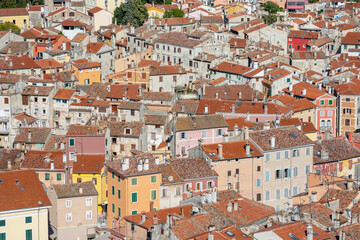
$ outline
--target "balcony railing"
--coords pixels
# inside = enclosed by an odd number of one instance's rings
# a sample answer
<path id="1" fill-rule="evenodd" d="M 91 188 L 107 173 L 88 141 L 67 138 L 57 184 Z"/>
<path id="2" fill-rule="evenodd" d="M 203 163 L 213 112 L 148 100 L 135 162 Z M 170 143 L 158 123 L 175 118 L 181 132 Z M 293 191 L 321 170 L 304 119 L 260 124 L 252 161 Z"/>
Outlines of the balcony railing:
<path id="1" fill-rule="evenodd" d="M 321 126 L 320 129 L 321 134 L 322 133 L 328 131 L 331 133 L 332 133 L 333 127 L 331 126 Z"/>

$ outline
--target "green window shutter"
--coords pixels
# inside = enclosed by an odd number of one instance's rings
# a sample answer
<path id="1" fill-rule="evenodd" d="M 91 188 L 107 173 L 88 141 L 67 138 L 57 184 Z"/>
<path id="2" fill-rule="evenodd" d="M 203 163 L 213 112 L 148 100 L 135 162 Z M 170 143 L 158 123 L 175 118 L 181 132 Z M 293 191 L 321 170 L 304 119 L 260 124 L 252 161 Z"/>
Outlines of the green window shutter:
<path id="1" fill-rule="evenodd" d="M 136 215 L 137 214 L 137 210 L 133 210 L 131 213 L 132 215 Z"/>
<path id="2" fill-rule="evenodd" d="M 121 209 L 122 208 L 118 207 L 118 216 L 121 217 Z"/>
<path id="3" fill-rule="evenodd" d="M 112 195 L 115 195 L 115 188 L 116 187 L 112 186 Z"/>
<path id="4" fill-rule="evenodd" d="M 121 192 L 119 188 L 118 191 L 118 199 L 121 199 Z"/>
<path id="5" fill-rule="evenodd" d="M 61 181 L 61 173 L 57 173 L 57 181 Z"/>
<path id="6" fill-rule="evenodd" d="M 290 78 L 287 78 L 287 82 L 290 82 Z"/>
<path id="7" fill-rule="evenodd" d="M 157 179 L 156 180 L 156 176 L 151 176 L 151 183 L 156 183 Z"/>
<path id="8" fill-rule="evenodd" d="M 114 180 L 114 172 L 112 172 L 112 177 Z"/>
<path id="9" fill-rule="evenodd" d="M 292 47 L 292 44 L 289 44 L 289 49 L 293 48 Z"/>
<path id="10" fill-rule="evenodd" d="M 54 114 L 55 118 L 57 115 L 57 111 L 55 109 Z"/>
<path id="11" fill-rule="evenodd" d="M 6 233 L 0 233 L 0 240 L 6 240 Z"/>
<path id="12" fill-rule="evenodd" d="M 50 178 L 50 174 L 49 173 L 45 173 L 45 180 L 49 180 Z"/>
<path id="13" fill-rule="evenodd" d="M 157 198 L 157 191 L 155 190 L 151 190 L 151 200 L 156 200 Z"/>
<path id="14" fill-rule="evenodd" d="M 0 227 L 2 227 L 6 226 L 6 220 L 0 220 Z"/>
<path id="15" fill-rule="evenodd" d="M 118 182 L 120 182 L 120 175 L 118 175 Z"/>
<path id="16" fill-rule="evenodd" d="M 25 223 L 32 223 L 32 217 L 30 216 L 25 218 Z"/>
<path id="17" fill-rule="evenodd" d="M 131 195 L 132 199 L 132 203 L 133 201 L 134 203 L 138 201 L 138 198 L 137 193 L 132 193 Z"/>
<path id="18" fill-rule="evenodd" d="M 26 240 L 32 240 L 32 229 L 28 229 L 27 231 L 26 229 Z"/>
<path id="19" fill-rule="evenodd" d="M 69 141 L 69 145 L 71 146 L 75 146 L 75 139 L 71 138 Z"/>
<path id="20" fill-rule="evenodd" d="M 112 212 L 115 213 L 115 204 L 113 202 L 112 207 Z"/>
<path id="21" fill-rule="evenodd" d="M 131 182 L 133 186 L 134 185 L 137 185 L 137 178 L 132 178 Z"/>

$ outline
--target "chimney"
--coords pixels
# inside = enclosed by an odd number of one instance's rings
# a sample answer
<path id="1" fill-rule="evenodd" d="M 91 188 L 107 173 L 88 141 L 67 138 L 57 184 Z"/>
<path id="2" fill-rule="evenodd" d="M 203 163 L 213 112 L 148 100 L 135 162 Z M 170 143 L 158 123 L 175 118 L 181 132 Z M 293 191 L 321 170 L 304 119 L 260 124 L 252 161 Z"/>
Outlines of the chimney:
<path id="1" fill-rule="evenodd" d="M 238 202 L 239 201 L 235 200 L 234 199 L 233 206 L 234 211 L 237 211 L 238 207 Z"/>
<path id="2" fill-rule="evenodd" d="M 129 158 L 124 158 L 122 162 L 122 169 L 123 171 L 128 169 L 129 167 Z"/>
<path id="3" fill-rule="evenodd" d="M 215 99 L 218 99 L 218 92 L 216 92 L 215 95 Z"/>
<path id="4" fill-rule="evenodd" d="M 311 194 L 311 202 L 317 202 L 317 192 L 316 191 L 312 191 Z"/>
<path id="5" fill-rule="evenodd" d="M 144 168 L 144 170 L 149 170 L 149 159 L 145 159 Z"/>
<path id="6" fill-rule="evenodd" d="M 246 155 L 249 156 L 250 156 L 250 143 L 248 142 L 246 142 L 245 147 L 246 151 Z"/>
<path id="7" fill-rule="evenodd" d="M 305 96 L 306 94 L 306 89 L 304 89 L 306 88 L 302 89 L 302 96 Z"/>
<path id="8" fill-rule="evenodd" d="M 232 212 L 232 204 L 229 202 L 227 205 L 227 210 L 228 212 Z"/>
<path id="9" fill-rule="evenodd" d="M 141 222 L 144 223 L 146 219 L 146 216 L 144 211 L 140 214 L 142 214 L 141 217 Z"/>
<path id="10" fill-rule="evenodd" d="M 138 171 L 142 171 L 143 169 L 143 161 L 141 160 L 138 161 L 138 164 L 137 168 L 138 166 Z"/>
<path id="11" fill-rule="evenodd" d="M 160 162 L 159 157 L 155 157 L 155 163 L 157 166 Z"/>
<path id="12" fill-rule="evenodd" d="M 237 136 L 238 134 L 238 125 L 236 124 L 234 124 L 234 136 Z"/>
<path id="13" fill-rule="evenodd" d="M 208 238 L 206 239 L 210 240 L 214 240 L 214 236 L 210 231 L 208 234 Z"/>
<path id="14" fill-rule="evenodd" d="M 228 134 L 224 134 L 223 136 L 224 138 L 224 142 L 228 142 L 229 138 L 228 139 Z"/>
<path id="15" fill-rule="evenodd" d="M 50 165 L 51 163 L 51 170 L 54 170 L 54 160 L 51 160 Z"/>
<path id="16" fill-rule="evenodd" d="M 134 26 L 131 26 L 131 33 L 134 34 Z"/>
<path id="17" fill-rule="evenodd" d="M 79 193 L 82 194 L 83 194 L 83 188 L 79 188 Z"/>
<path id="18" fill-rule="evenodd" d="M 313 228 L 311 224 L 310 223 L 307 227 L 307 240 L 313 240 Z"/>
<path id="19" fill-rule="evenodd" d="M 290 93 L 293 89 L 293 87 L 292 83 L 290 83 L 289 87 L 289 91 Z"/>
<path id="20" fill-rule="evenodd" d="M 11 170 L 12 167 L 11 162 L 9 159 L 7 162 L 7 169 L 10 170 Z"/>
<path id="21" fill-rule="evenodd" d="M 268 103 L 264 103 L 263 106 L 264 110 L 264 114 L 267 114 L 268 112 Z"/>
<path id="22" fill-rule="evenodd" d="M 328 160 L 329 158 L 329 153 L 325 150 L 322 149 L 320 153 L 321 155 L 321 159 L 324 160 Z"/>
<path id="23" fill-rule="evenodd" d="M 154 211 L 154 202 L 152 201 L 150 201 L 150 212 Z M 155 213 L 155 215 L 156 215 L 156 214 Z"/>
<path id="24" fill-rule="evenodd" d="M 185 105 L 183 103 L 181 106 L 181 112 L 184 113 L 185 113 Z"/>
<path id="25" fill-rule="evenodd" d="M 271 137 L 270 140 L 270 142 L 271 148 L 275 148 L 275 137 Z"/>
<path id="26" fill-rule="evenodd" d="M 218 156 L 219 158 L 223 158 L 223 145 L 222 144 L 218 144 Z"/>
<path id="27" fill-rule="evenodd" d="M 329 140 L 330 138 L 330 132 L 329 131 L 325 131 L 325 140 Z"/>
<path id="28" fill-rule="evenodd" d="M 337 211 L 333 211 L 332 216 L 332 222 L 333 224 L 335 229 L 339 228 L 340 226 L 340 221 L 339 212 L 336 210 Z"/>
<path id="29" fill-rule="evenodd" d="M 249 128 L 246 126 L 244 129 L 245 139 L 243 140 L 248 141 L 249 139 Z"/>
<path id="30" fill-rule="evenodd" d="M 32 138 L 32 136 L 31 129 L 28 129 L 28 140 L 26 141 L 31 142 Z"/>
<path id="31" fill-rule="evenodd" d="M 13 62 L 10 58 L 9 62 L 9 66 L 12 67 L 13 66 Z"/>

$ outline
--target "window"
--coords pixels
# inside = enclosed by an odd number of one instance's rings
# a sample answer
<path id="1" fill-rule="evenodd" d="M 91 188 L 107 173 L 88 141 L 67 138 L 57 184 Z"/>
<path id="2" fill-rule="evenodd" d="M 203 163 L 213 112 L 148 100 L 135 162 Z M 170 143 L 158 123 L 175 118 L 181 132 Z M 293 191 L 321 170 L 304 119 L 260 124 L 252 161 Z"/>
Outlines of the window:
<path id="1" fill-rule="evenodd" d="M 6 220 L 0 220 L 0 227 L 2 227 L 6 226 Z"/>
<path id="2" fill-rule="evenodd" d="M 256 200 L 259 201 L 261 201 L 261 193 L 258 193 L 256 196 Z"/>
<path id="3" fill-rule="evenodd" d="M 265 191 L 265 200 L 268 201 L 270 200 L 270 191 Z"/>
<path id="4" fill-rule="evenodd" d="M 291 175 L 290 168 L 285 168 L 283 171 L 283 178 L 287 178 L 292 176 Z"/>
<path id="5" fill-rule="evenodd" d="M 205 138 L 206 136 L 206 130 L 202 130 L 202 138 Z"/>
<path id="6" fill-rule="evenodd" d="M 45 180 L 50 180 L 50 173 L 45 173 Z"/>
<path id="7" fill-rule="evenodd" d="M 61 181 L 61 177 L 62 179 L 61 174 L 61 173 L 57 173 L 57 181 Z"/>
<path id="8" fill-rule="evenodd" d="M 277 152 L 276 155 L 276 160 L 280 160 L 281 156 L 281 152 Z"/>
<path id="9" fill-rule="evenodd" d="M 87 211 L 86 212 L 86 218 L 87 220 L 92 219 L 92 212 L 93 211 L 89 210 Z"/>
<path id="10" fill-rule="evenodd" d="M 223 132 L 223 130 L 222 129 L 218 129 L 217 132 L 217 136 L 221 136 Z"/>
<path id="11" fill-rule="evenodd" d="M 181 187 L 177 187 L 176 190 L 176 196 L 182 195 L 181 194 Z"/>
<path id="12" fill-rule="evenodd" d="M 299 157 L 300 155 L 300 151 L 298 150 L 293 150 L 293 157 Z"/>
<path id="13" fill-rule="evenodd" d="M 151 183 L 156 183 L 157 179 L 157 177 L 155 176 L 151 176 Z"/>
<path id="14" fill-rule="evenodd" d="M 328 100 L 328 105 L 332 105 L 333 104 L 333 100 Z"/>
<path id="15" fill-rule="evenodd" d="M 292 195 L 294 196 L 298 194 L 298 188 L 299 187 L 295 186 L 293 188 L 293 194 Z"/>
<path id="16" fill-rule="evenodd" d="M 320 105 L 324 105 L 325 104 L 325 100 L 320 100 Z"/>
<path id="17" fill-rule="evenodd" d="M 71 147 L 75 146 L 75 139 L 74 138 L 70 138 L 69 141 L 69 146 L 73 146 Z"/>
<path id="18" fill-rule="evenodd" d="M 86 198 L 86 206 L 92 206 L 92 198 Z"/>
<path id="19" fill-rule="evenodd" d="M 352 110 L 351 112 L 351 108 L 344 108 L 343 110 L 343 114 L 351 114 Z"/>
<path id="20" fill-rule="evenodd" d="M 281 170 L 276 170 L 275 175 L 275 179 L 281 179 L 282 178 L 281 174 Z"/>
<path id="21" fill-rule="evenodd" d="M 115 175 L 114 172 L 112 172 L 112 178 L 113 180 Z"/>
<path id="22" fill-rule="evenodd" d="M 270 154 L 265 154 L 265 160 L 266 162 L 270 161 Z"/>
<path id="23" fill-rule="evenodd" d="M 135 116 L 135 110 L 132 109 L 131 112 L 131 116 Z"/>
<path id="24" fill-rule="evenodd" d="M 196 183 L 195 188 L 196 191 L 201 191 L 202 189 L 202 183 Z"/>
<path id="25" fill-rule="evenodd" d="M 115 188 L 116 187 L 112 186 L 112 194 L 114 197 L 115 193 Z"/>
<path id="26" fill-rule="evenodd" d="M 261 187 L 261 179 L 257 179 L 256 181 L 256 185 L 257 187 Z"/>
<path id="27" fill-rule="evenodd" d="M 72 220 L 72 213 L 66 213 L 66 222 L 71 222 Z"/>
<path id="28" fill-rule="evenodd" d="M 292 44 L 289 44 L 289 49 L 293 48 L 292 47 Z"/>
<path id="29" fill-rule="evenodd" d="M 320 116 L 325 116 L 325 111 L 320 111 Z"/>
<path id="30" fill-rule="evenodd" d="M 310 154 L 310 148 L 306 148 L 306 155 L 309 156 Z"/>
<path id="31" fill-rule="evenodd" d="M 285 159 L 289 159 L 289 151 L 285 151 L 284 153 L 284 157 Z"/>
<path id="32" fill-rule="evenodd" d="M 328 116 L 333 116 L 333 113 L 330 109 L 327 113 Z"/>
<path id="33" fill-rule="evenodd" d="M 345 126 L 350 126 L 350 119 L 345 119 Z"/>
<path id="34" fill-rule="evenodd" d="M 137 192 L 133 192 L 132 194 L 131 192 L 131 197 L 132 203 L 136 203 L 138 200 L 138 196 Z"/>
<path id="35" fill-rule="evenodd" d="M 122 208 L 118 207 L 118 216 L 121 217 L 121 209 Z"/>
<path id="36" fill-rule="evenodd" d="M 131 213 L 131 215 L 136 215 L 137 214 L 137 210 L 133 210 Z M 131 225 L 132 231 L 134 231 L 134 227 L 133 224 Z"/>
<path id="37" fill-rule="evenodd" d="M 266 171 L 265 174 L 265 181 L 270 181 L 270 171 Z"/>
<path id="38" fill-rule="evenodd" d="M 119 188 L 117 192 L 118 192 L 118 199 L 121 199 L 121 190 Z"/>
<path id="39" fill-rule="evenodd" d="M 162 197 L 167 197 L 167 189 L 163 189 L 162 192 Z"/>
<path id="40" fill-rule="evenodd" d="M 288 198 L 289 196 L 289 189 L 288 188 L 284 188 L 284 198 Z"/>
<path id="41" fill-rule="evenodd" d="M 66 208 L 70 208 L 72 205 L 72 201 L 70 200 L 66 200 L 65 204 L 66 206 Z"/>
<path id="42" fill-rule="evenodd" d="M 228 170 L 227 175 L 227 176 L 231 176 L 231 170 Z"/>
<path id="43" fill-rule="evenodd" d="M 305 175 L 309 175 L 308 174 L 310 171 L 310 165 L 306 165 L 305 168 Z"/>
<path id="44" fill-rule="evenodd" d="M 0 233 L 0 240 L 6 240 L 6 233 Z"/>
<path id="45" fill-rule="evenodd" d="M 276 199 L 280 199 L 280 189 L 276 189 Z"/>
<path id="46" fill-rule="evenodd" d="M 156 200 L 157 198 L 157 190 L 151 190 L 151 200 Z"/>
<path id="47" fill-rule="evenodd" d="M 131 185 L 134 185 L 132 186 L 137 185 L 137 178 L 132 178 L 131 183 Z"/>
<path id="48" fill-rule="evenodd" d="M 9 98 L 5 97 L 7 98 L 4 98 L 4 104 L 9 104 Z"/>
<path id="49" fill-rule="evenodd" d="M 27 229 L 26 232 L 26 240 L 32 240 L 32 229 Z"/>
<path id="50" fill-rule="evenodd" d="M 121 180 L 120 175 L 118 175 L 118 182 L 122 181 Z"/>
<path id="51" fill-rule="evenodd" d="M 298 167 L 294 167 L 293 170 L 293 177 L 297 177 L 298 175 Z"/>
<path id="52" fill-rule="evenodd" d="M 352 100 L 349 98 L 345 98 L 346 103 L 347 102 L 350 102 Z"/>
<path id="53" fill-rule="evenodd" d="M 187 137 L 187 136 L 186 132 L 181 132 L 180 137 L 180 139 L 186 139 Z"/>
<path id="54" fill-rule="evenodd" d="M 78 113 L 78 118 L 82 118 L 82 113 Z"/>
<path id="55" fill-rule="evenodd" d="M 115 204 L 113 202 L 112 207 L 112 212 L 115 213 Z"/>

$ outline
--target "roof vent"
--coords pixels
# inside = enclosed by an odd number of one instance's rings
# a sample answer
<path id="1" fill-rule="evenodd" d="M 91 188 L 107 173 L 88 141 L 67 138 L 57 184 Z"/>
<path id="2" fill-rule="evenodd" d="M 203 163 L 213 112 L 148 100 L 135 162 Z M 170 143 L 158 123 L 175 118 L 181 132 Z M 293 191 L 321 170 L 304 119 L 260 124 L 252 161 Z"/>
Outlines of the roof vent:
<path id="1" fill-rule="evenodd" d="M 19 185 L 19 180 L 17 178 L 15 181 L 16 185 Z"/>
<path id="2" fill-rule="evenodd" d="M 39 200 L 38 203 L 38 205 L 42 205 L 42 201 Z"/>
<path id="3" fill-rule="evenodd" d="M 24 185 L 23 187 L 22 185 L 20 188 L 21 191 L 24 191 L 25 189 Z"/>
<path id="4" fill-rule="evenodd" d="M 4 180 L 0 179 L 0 184 L 4 182 L 2 181 Z"/>

